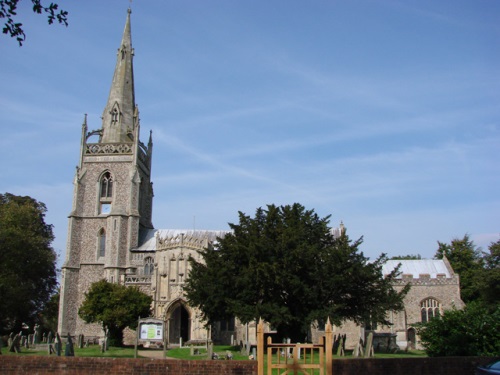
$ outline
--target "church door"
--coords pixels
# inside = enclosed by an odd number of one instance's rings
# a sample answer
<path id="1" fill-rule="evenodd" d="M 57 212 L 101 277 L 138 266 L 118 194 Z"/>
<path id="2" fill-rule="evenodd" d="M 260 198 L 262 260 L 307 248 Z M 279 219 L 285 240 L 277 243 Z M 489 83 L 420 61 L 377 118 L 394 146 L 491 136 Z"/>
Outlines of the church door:
<path id="1" fill-rule="evenodd" d="M 182 338 L 182 344 L 185 344 L 190 338 L 190 321 L 189 314 L 187 310 L 182 304 L 178 304 L 177 306 L 173 307 L 173 310 L 170 316 L 169 325 L 169 344 L 174 345 L 179 344 Z"/>

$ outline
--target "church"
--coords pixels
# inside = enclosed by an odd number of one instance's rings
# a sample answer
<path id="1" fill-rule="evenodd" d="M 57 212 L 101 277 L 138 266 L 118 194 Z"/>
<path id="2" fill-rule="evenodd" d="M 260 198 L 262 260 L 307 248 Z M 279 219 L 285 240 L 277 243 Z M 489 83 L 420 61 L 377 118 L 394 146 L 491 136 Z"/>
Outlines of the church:
<path id="1" fill-rule="evenodd" d="M 227 344 L 256 341 L 256 324 L 241 325 L 237 319 L 218 322 L 208 329 L 200 318 L 200 312 L 187 303 L 182 287 L 189 273 L 189 257 L 199 257 L 197 251 L 209 246 L 227 232 L 221 231 L 155 229 L 152 223 L 153 191 L 151 176 L 153 142 L 151 132 L 146 143 L 141 142 L 139 111 L 135 103 L 133 64 L 134 52 L 131 41 L 131 12 L 129 8 L 121 42 L 117 53 L 116 64 L 108 99 L 102 115 L 102 126 L 96 130 L 89 130 L 86 116 L 82 125 L 79 161 L 73 181 L 74 189 L 72 207 L 69 217 L 66 257 L 62 270 L 58 330 L 61 335 L 76 335 L 83 334 L 87 337 L 102 337 L 104 333 L 99 324 L 86 324 L 78 315 L 78 310 L 91 284 L 102 279 L 130 286 L 136 286 L 153 298 L 152 310 L 154 317 L 166 321 L 166 340 L 169 347 L 183 343 L 212 341 Z M 390 273 L 400 262 L 402 274 L 393 288 L 400 289 L 408 282 L 413 286 L 405 299 L 405 310 L 398 312 L 388 312 L 392 325 L 388 327 L 361 327 L 349 322 L 334 328 L 334 334 L 347 334 L 347 348 L 352 347 L 369 331 L 392 335 L 400 346 L 409 344 L 418 348 L 418 339 L 413 324 L 430 319 L 445 310 L 454 307 L 460 308 L 464 305 L 460 298 L 459 276 L 454 273 L 448 261 L 444 260 L 413 260 L 389 261 L 384 267 L 384 273 Z M 312 327 L 311 338 L 315 341 L 322 333 L 322 325 Z M 340 233 L 342 227 L 333 229 L 334 233 Z"/>

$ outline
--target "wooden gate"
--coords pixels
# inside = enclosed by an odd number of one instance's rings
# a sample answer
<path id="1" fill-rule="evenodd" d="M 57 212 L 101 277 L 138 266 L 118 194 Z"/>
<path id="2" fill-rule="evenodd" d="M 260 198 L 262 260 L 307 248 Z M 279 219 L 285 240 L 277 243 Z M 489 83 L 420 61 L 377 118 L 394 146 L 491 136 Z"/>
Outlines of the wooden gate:
<path id="1" fill-rule="evenodd" d="M 324 375 L 326 365 L 326 375 L 332 375 L 332 352 L 333 340 L 332 327 L 329 318 L 325 327 L 325 336 L 321 337 L 321 342 L 317 344 L 296 344 L 292 343 L 288 344 L 276 343 L 272 343 L 272 337 L 267 337 L 267 361 L 264 355 L 264 325 L 261 318 L 257 328 L 257 347 L 258 375 L 286 375 L 291 374 Z M 264 370 L 267 362 L 267 371 Z"/>

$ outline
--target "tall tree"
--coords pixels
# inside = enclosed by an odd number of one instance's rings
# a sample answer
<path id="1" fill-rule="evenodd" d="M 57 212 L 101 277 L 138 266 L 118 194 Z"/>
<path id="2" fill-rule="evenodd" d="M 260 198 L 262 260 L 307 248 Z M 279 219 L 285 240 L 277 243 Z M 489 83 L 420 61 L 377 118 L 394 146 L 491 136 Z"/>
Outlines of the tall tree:
<path id="1" fill-rule="evenodd" d="M 484 267 L 484 261 L 481 252 L 466 233 L 462 239 L 456 238 L 452 240 L 450 244 L 438 242 L 438 248 L 435 255 L 435 259 L 441 259 L 445 256 L 449 261 L 455 272 L 459 274 L 460 278 L 461 297 L 464 302 L 470 302 L 476 300 L 480 297 L 480 290 L 477 275 L 483 271 Z"/>
<path id="2" fill-rule="evenodd" d="M 2 31 L 5 34 L 7 34 L 16 39 L 20 46 L 27 39 L 23 28 L 23 24 L 19 22 L 16 22 L 15 18 L 17 15 L 17 8 L 20 0 L 0 0 L 0 19 L 5 19 Z M 51 2 L 48 6 L 42 4 L 42 0 L 31 0 L 32 4 L 32 10 L 37 14 L 46 14 L 47 16 L 48 24 L 52 24 L 56 21 L 60 24 L 68 25 L 67 19 L 68 11 L 60 10 L 58 4 Z"/>
<path id="3" fill-rule="evenodd" d="M 304 340 L 313 321 L 325 321 L 328 316 L 336 323 L 349 319 L 360 323 L 368 321 L 386 323 L 386 312 L 390 310 L 400 310 L 403 306 L 402 300 L 408 288 L 399 293 L 392 288 L 392 282 L 397 274 L 397 270 L 384 277 L 381 271 L 383 263 L 388 259 L 383 255 L 371 263 L 358 249 L 362 239 L 352 242 L 345 233 L 336 239 L 329 227 L 329 217 L 321 218 L 312 210 L 306 210 L 301 204 L 296 204 L 284 206 L 268 205 L 266 210 L 259 208 L 253 218 L 239 212 L 239 224 L 230 224 L 232 231 L 210 248 L 201 251 L 202 262 L 190 259 L 191 269 L 185 287 L 189 303 L 200 308 L 204 319 L 210 323 L 217 320 L 237 316 L 244 324 L 261 317 L 277 329 L 281 335 L 300 341 Z"/>
<path id="4" fill-rule="evenodd" d="M 146 317 L 150 316 L 152 298 L 135 287 L 129 287 L 119 284 L 107 282 L 105 279 L 92 284 L 89 290 L 85 295 L 85 299 L 79 309 L 78 314 L 86 323 L 98 323 L 102 324 L 103 329 L 110 340 L 110 345 L 115 346 L 123 346 L 123 330 L 127 327 L 134 329 L 136 328 L 138 317 Z"/>
<path id="5" fill-rule="evenodd" d="M 52 225 L 45 223 L 46 205 L 28 196 L 17 196 L 7 193 L 0 196 L 0 331 L 20 329 L 22 323 L 31 324 L 35 322 L 37 314 L 44 309 L 47 303 L 56 290 L 57 282 L 56 262 L 57 256 L 51 245 L 54 238 Z"/>
<path id="6" fill-rule="evenodd" d="M 495 242 L 491 243 L 488 248 L 489 252 L 484 254 L 484 263 L 485 267 L 483 271 L 476 274 L 476 277 L 478 281 L 480 299 L 488 309 L 493 310 L 500 305 L 500 239 Z"/>

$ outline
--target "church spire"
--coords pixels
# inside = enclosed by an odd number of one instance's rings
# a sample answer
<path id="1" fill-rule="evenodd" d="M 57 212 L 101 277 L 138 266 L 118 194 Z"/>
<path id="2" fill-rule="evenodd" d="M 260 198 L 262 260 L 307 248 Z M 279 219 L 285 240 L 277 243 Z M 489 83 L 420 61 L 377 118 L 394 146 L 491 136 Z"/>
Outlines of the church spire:
<path id="1" fill-rule="evenodd" d="M 132 47 L 130 19 L 131 10 L 129 7 L 122 39 L 117 55 L 117 60 L 108 100 L 102 116 L 102 132 L 101 143 L 115 143 L 132 142 L 135 127 L 137 127 L 135 115 L 135 99 L 133 69 L 133 61 L 134 51 Z"/>

